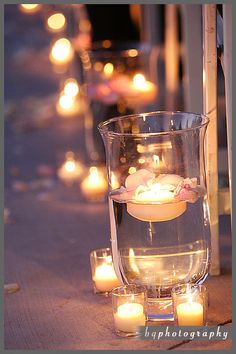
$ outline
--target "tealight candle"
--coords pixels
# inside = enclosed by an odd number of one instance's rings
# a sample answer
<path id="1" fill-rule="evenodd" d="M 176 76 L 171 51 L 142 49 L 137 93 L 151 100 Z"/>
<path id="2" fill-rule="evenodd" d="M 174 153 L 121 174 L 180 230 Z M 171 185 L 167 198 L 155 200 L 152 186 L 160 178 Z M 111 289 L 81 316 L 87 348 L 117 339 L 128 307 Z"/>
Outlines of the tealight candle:
<path id="1" fill-rule="evenodd" d="M 98 167 L 94 166 L 91 166 L 89 170 L 89 175 L 82 181 L 81 186 L 81 190 L 86 199 L 93 201 L 103 200 L 105 195 L 107 191 L 108 186 L 107 181 L 102 171 Z"/>
<path id="2" fill-rule="evenodd" d="M 177 311 L 178 325 L 181 326 L 203 326 L 203 307 L 200 303 L 194 302 L 193 302 L 189 300 L 188 302 L 182 303 L 178 305 L 176 311 Z"/>
<path id="3" fill-rule="evenodd" d="M 206 325 L 206 318 L 207 304 L 208 300 L 206 287 L 204 285 L 192 284 L 188 283 L 173 287 L 172 291 L 172 295 L 174 314 L 175 321 L 177 325 L 182 326 L 202 326 Z"/>
<path id="4" fill-rule="evenodd" d="M 127 336 L 138 335 L 138 326 L 145 326 L 146 320 L 146 299 L 147 297 L 145 288 L 140 286 L 131 285 L 127 285 L 118 287 L 112 290 L 112 298 L 114 321 L 115 329 L 117 334 L 121 336 Z"/>
<path id="5" fill-rule="evenodd" d="M 115 272 L 112 261 L 111 252 L 112 251 L 108 248 L 104 249 L 96 250 L 90 253 L 90 259 L 92 275 L 92 279 L 94 284 L 94 289 L 95 293 L 99 293 L 107 295 L 112 289 L 120 285 L 120 283 Z"/>
<path id="6" fill-rule="evenodd" d="M 137 303 L 126 303 L 119 306 L 118 305 L 117 311 L 114 315 L 114 320 L 116 329 L 120 331 L 127 332 L 136 332 L 139 325 L 140 326 L 144 326 L 146 321 L 146 317 L 144 313 L 144 309 L 142 305 Z"/>
<path id="7" fill-rule="evenodd" d="M 79 180 L 82 176 L 84 172 L 84 168 L 82 164 L 74 159 L 74 153 L 69 151 L 66 155 L 66 160 L 60 168 L 59 168 L 58 172 L 58 176 L 61 181 L 65 184 L 69 186 L 72 185 Z"/>
<path id="8" fill-rule="evenodd" d="M 95 273 L 93 277 L 93 280 L 95 284 L 96 289 L 100 292 L 109 292 L 114 288 L 120 285 L 120 283 L 116 275 L 113 265 L 108 263 L 108 259 L 104 263 L 96 267 Z"/>

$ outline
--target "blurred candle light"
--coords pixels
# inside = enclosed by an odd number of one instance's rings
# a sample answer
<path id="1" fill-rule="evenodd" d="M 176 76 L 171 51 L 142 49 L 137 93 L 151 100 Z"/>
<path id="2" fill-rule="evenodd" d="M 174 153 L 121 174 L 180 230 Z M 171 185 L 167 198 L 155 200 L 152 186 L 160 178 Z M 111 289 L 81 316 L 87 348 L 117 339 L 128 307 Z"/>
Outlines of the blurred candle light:
<path id="1" fill-rule="evenodd" d="M 102 170 L 95 166 L 91 166 L 89 170 L 89 175 L 82 181 L 81 186 L 81 190 L 85 198 L 90 201 L 103 201 L 108 188 L 107 181 L 102 171 Z"/>
<path id="2" fill-rule="evenodd" d="M 59 65 L 61 64 L 61 65 L 69 63 L 72 60 L 74 52 L 70 41 L 68 39 L 64 38 L 61 38 L 57 40 L 52 47 L 50 55 L 50 59 L 52 63 Z"/>
<path id="3" fill-rule="evenodd" d="M 145 76 L 142 74 L 139 73 L 137 74 L 133 77 L 133 83 L 135 88 L 138 89 L 142 89 L 147 83 Z"/>
<path id="4" fill-rule="evenodd" d="M 103 72 L 104 70 L 104 74 L 107 78 L 111 77 L 114 71 L 114 67 L 112 63 L 107 63 L 104 65 Z"/>
<path id="5" fill-rule="evenodd" d="M 60 96 L 56 106 L 57 112 L 61 115 L 65 117 L 69 117 L 81 113 L 80 105 L 78 101 L 75 96 L 69 95 L 68 95 L 63 92 Z"/>
<path id="6" fill-rule="evenodd" d="M 65 26 L 66 24 L 66 20 L 65 16 L 61 13 L 53 13 L 47 20 L 47 27 L 50 31 L 55 32 L 61 31 Z"/>
<path id="7" fill-rule="evenodd" d="M 131 57 L 136 57 L 138 55 L 138 51 L 135 49 L 132 49 L 128 50 L 128 55 Z"/>
<path id="8" fill-rule="evenodd" d="M 98 61 L 99 62 L 95 62 L 93 67 L 95 71 L 100 72 L 103 70 L 103 63 Z"/>
<path id="9" fill-rule="evenodd" d="M 131 174 L 135 173 L 137 169 L 135 168 L 137 167 L 131 166 L 128 171 L 129 174 Z"/>
<path id="10" fill-rule="evenodd" d="M 75 160 L 75 158 L 74 153 L 70 151 L 66 153 L 66 159 L 65 161 L 59 169 L 58 172 L 58 176 L 59 178 L 65 185 L 70 186 L 72 185 L 79 180 L 82 176 L 84 172 L 84 166 L 80 162 Z"/>
<path id="11" fill-rule="evenodd" d="M 67 80 L 66 81 L 64 87 L 64 91 L 65 95 L 73 97 L 77 95 L 79 92 L 79 86 L 76 80 L 72 78 L 71 78 Z"/>
<path id="12" fill-rule="evenodd" d="M 20 7 L 21 11 L 28 13 L 32 13 L 36 12 L 40 9 L 41 5 L 42 4 L 20 4 Z"/>

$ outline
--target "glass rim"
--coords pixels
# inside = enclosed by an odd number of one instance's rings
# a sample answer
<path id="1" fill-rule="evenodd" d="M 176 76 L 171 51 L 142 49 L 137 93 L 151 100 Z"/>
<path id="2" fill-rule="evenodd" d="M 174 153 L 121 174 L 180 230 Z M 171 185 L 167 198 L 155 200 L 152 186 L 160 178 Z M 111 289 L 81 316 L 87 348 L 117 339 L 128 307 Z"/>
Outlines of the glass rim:
<path id="1" fill-rule="evenodd" d="M 208 125 L 208 124 L 210 120 L 208 116 L 201 113 L 188 112 L 182 111 L 166 111 L 162 110 L 164 111 L 158 111 L 139 113 L 121 116 L 116 116 L 98 124 L 98 128 L 99 132 L 103 135 L 103 134 L 115 137 L 141 137 L 139 138 L 146 137 L 156 136 L 171 135 L 181 134 L 184 132 L 194 131 L 194 130 L 202 128 Z M 136 118 L 144 116 L 147 117 L 153 116 L 168 115 L 180 114 L 184 114 L 193 115 L 204 118 L 204 122 L 192 128 L 181 129 L 181 130 L 158 132 L 136 133 L 123 133 L 105 130 L 104 128 L 108 126 L 110 123 L 115 122 L 120 120 L 124 120 L 128 118 Z"/>
<path id="2" fill-rule="evenodd" d="M 132 284 L 127 284 L 129 285 L 122 285 L 115 288 L 113 288 L 111 292 L 112 296 L 122 297 L 133 296 L 138 296 L 141 294 L 147 295 L 146 294 L 147 290 L 146 290 L 145 286 Z M 128 293 L 120 293 L 117 291 L 121 290 L 130 289 L 135 291 Z"/>
<path id="3" fill-rule="evenodd" d="M 181 292 L 182 289 L 187 289 L 189 288 L 191 292 L 192 289 L 195 290 L 197 289 L 198 290 L 201 292 L 206 292 L 207 290 L 206 286 L 202 284 L 186 283 L 184 284 L 178 284 L 173 287 L 171 291 L 172 297 L 173 295 L 180 296 L 178 295 L 183 296 L 187 294 L 187 292 Z"/>
<path id="4" fill-rule="evenodd" d="M 111 254 L 111 248 L 107 247 L 105 247 L 103 248 L 97 249 L 90 251 L 90 256 L 92 256 L 96 254 L 97 255 L 98 252 L 107 251 L 109 251 Z M 101 256 L 97 256 L 99 258 L 104 258 Z"/>

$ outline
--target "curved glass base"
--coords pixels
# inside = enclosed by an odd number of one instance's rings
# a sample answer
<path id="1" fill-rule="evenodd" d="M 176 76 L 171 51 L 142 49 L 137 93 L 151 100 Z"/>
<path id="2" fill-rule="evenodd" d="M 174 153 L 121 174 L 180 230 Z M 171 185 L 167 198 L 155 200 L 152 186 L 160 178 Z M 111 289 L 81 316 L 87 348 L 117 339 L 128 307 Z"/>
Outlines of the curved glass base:
<path id="1" fill-rule="evenodd" d="M 147 305 L 147 309 L 148 321 L 173 321 L 174 319 L 172 300 L 171 298 L 148 298 Z"/>

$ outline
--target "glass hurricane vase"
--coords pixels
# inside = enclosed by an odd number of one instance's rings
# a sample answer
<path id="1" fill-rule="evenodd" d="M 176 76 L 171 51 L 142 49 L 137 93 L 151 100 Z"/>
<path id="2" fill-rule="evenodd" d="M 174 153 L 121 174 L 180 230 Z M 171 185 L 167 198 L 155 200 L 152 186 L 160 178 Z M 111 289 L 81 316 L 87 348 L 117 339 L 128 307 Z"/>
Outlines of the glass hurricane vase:
<path id="1" fill-rule="evenodd" d="M 202 283 L 207 276 L 210 260 L 210 235 L 207 193 L 205 178 L 204 151 L 204 138 L 209 118 L 200 114 L 180 112 L 153 112 L 113 118 L 100 124 L 99 129 L 105 145 L 109 187 L 109 205 L 112 249 L 115 270 L 120 280 L 125 284 L 132 284 L 145 286 L 147 290 L 148 302 L 148 320 L 173 320 L 171 293 L 172 288 L 178 284 L 191 283 Z"/>

